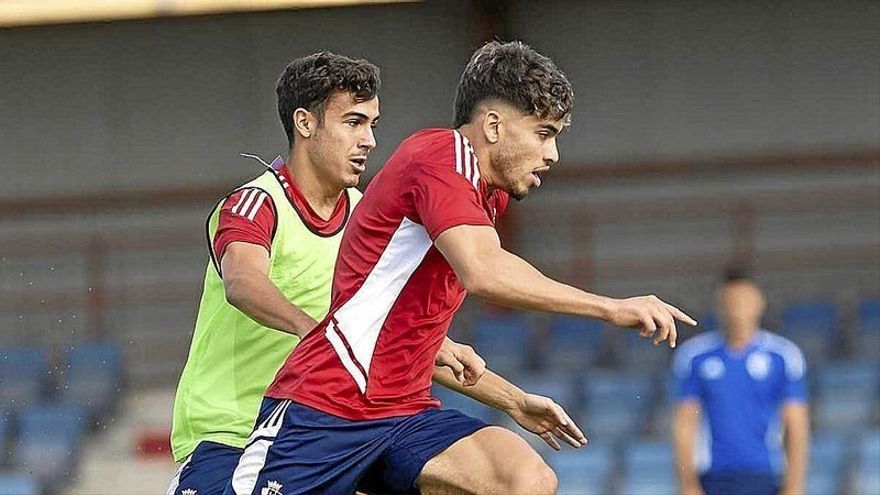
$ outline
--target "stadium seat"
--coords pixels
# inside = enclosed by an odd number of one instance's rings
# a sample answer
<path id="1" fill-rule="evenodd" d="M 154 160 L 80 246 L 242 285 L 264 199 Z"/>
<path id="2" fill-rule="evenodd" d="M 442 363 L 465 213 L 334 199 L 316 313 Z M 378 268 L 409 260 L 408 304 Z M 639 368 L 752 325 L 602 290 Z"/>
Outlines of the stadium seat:
<path id="1" fill-rule="evenodd" d="M 859 494 L 880 493 L 880 453 L 880 429 L 874 429 L 863 434 L 859 448 L 857 468 L 854 479 L 854 492 Z"/>
<path id="2" fill-rule="evenodd" d="M 470 398 L 435 384 L 432 388 L 432 394 L 441 401 L 443 409 L 453 409 L 458 410 L 468 415 L 482 420 L 488 423 L 497 423 L 501 413 Z"/>
<path id="3" fill-rule="evenodd" d="M 66 365 L 64 373 L 64 383 L 62 388 L 61 397 L 62 402 L 83 408 L 87 415 L 92 418 L 98 417 L 106 413 L 118 396 L 121 384 L 121 359 L 119 349 L 111 343 L 94 343 L 74 346 L 66 353 Z"/>
<path id="4" fill-rule="evenodd" d="M 503 373 L 516 373 L 527 368 L 531 360 L 530 349 L 533 348 L 530 341 L 529 328 L 522 314 L 515 312 L 504 312 L 485 316 L 474 326 L 474 346 L 476 351 L 485 358 L 490 368 Z"/>
<path id="5" fill-rule="evenodd" d="M 538 373 L 536 374 L 526 374 L 520 377 L 515 377 L 511 380 L 526 392 L 549 397 L 564 407 L 570 413 L 576 410 L 580 402 L 578 394 L 577 380 L 570 375 L 551 373 Z"/>
<path id="6" fill-rule="evenodd" d="M 41 348 L 34 347 L 0 349 L 0 404 L 4 409 L 17 410 L 23 407 L 39 404 L 45 396 L 47 390 L 48 376 L 48 365 L 45 351 Z"/>
<path id="7" fill-rule="evenodd" d="M 818 435 L 813 438 L 810 447 L 810 465 L 806 481 L 806 493 L 826 493 L 830 495 L 835 495 L 842 484 L 842 475 L 847 458 L 847 450 L 846 439 L 839 435 Z"/>
<path id="8" fill-rule="evenodd" d="M 837 342 L 836 336 L 837 332 L 838 313 L 837 306 L 831 302 L 803 302 L 791 304 L 782 311 L 782 327 L 781 334 L 789 338 L 801 347 L 809 362 L 813 363 L 825 361 L 834 352 Z"/>
<path id="9" fill-rule="evenodd" d="M 869 299 L 864 301 L 859 305 L 858 315 L 857 353 L 861 356 L 876 360 L 880 359 L 880 299 Z"/>
<path id="10" fill-rule="evenodd" d="M 815 420 L 816 428 L 822 432 L 855 433 L 864 429 L 870 424 L 876 403 L 871 397 L 852 395 L 850 396 L 825 398 L 821 397 L 815 402 Z"/>
<path id="11" fill-rule="evenodd" d="M 0 492 L 4 495 L 39 495 L 40 491 L 40 487 L 36 480 L 23 474 L 15 473 L 0 473 Z"/>
<path id="12" fill-rule="evenodd" d="M 674 458 L 669 442 L 639 442 L 628 446 L 624 451 L 624 474 L 622 493 L 629 495 L 655 495 L 676 493 L 678 489 L 675 476 Z"/>
<path id="13" fill-rule="evenodd" d="M 610 476 L 614 465 L 614 457 L 612 449 L 607 446 L 597 446 L 589 445 L 578 450 L 564 450 L 558 453 L 551 454 L 549 461 L 557 476 L 559 483 L 557 494 L 562 495 L 604 495 L 609 493 Z"/>
<path id="14" fill-rule="evenodd" d="M 629 329 L 622 329 L 617 332 L 623 333 L 616 338 L 621 364 L 625 369 L 643 374 L 655 372 L 668 367 L 673 351 L 665 343 L 661 346 L 654 346 L 651 340 L 639 336 L 636 331 Z"/>
<path id="15" fill-rule="evenodd" d="M 599 440 L 611 442 L 639 434 L 646 424 L 645 414 L 653 400 L 649 378 L 645 376 L 629 374 L 593 373 L 585 377 L 583 389 L 585 400 L 581 422 L 587 431 Z"/>
<path id="16" fill-rule="evenodd" d="M 545 369 L 561 371 L 583 371 L 595 362 L 596 358 L 603 350 L 606 327 L 602 322 L 596 320 L 566 316 L 557 316 L 552 319 L 549 328 L 549 341 L 544 351 L 542 362 Z"/>
<path id="17" fill-rule="evenodd" d="M 84 423 L 83 413 L 79 408 L 71 406 L 37 406 L 22 409 L 18 423 L 18 441 L 12 455 L 16 465 L 26 470 L 38 479 L 48 484 L 54 484 L 69 476 L 72 468 L 78 443 L 82 435 Z"/>
<path id="18" fill-rule="evenodd" d="M 864 396 L 872 398 L 876 398 L 880 392 L 880 370 L 874 362 L 863 361 L 851 361 L 828 364 L 819 368 L 816 373 L 816 382 L 818 395 L 823 399 L 838 398 L 843 398 L 851 396 Z"/>

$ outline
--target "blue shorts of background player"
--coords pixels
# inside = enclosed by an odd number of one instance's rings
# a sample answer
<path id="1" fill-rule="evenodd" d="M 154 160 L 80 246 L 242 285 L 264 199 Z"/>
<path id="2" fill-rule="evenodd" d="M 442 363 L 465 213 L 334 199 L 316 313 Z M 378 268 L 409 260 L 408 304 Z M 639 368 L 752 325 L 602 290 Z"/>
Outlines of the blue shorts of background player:
<path id="1" fill-rule="evenodd" d="M 777 475 L 770 473 L 738 472 L 723 472 L 721 473 L 708 473 L 701 476 L 700 481 L 705 495 L 778 495 L 780 488 L 780 480 Z"/>
<path id="2" fill-rule="evenodd" d="M 217 495 L 222 494 L 232 477 L 233 472 L 243 452 L 241 449 L 213 442 L 205 441 L 199 443 L 194 452 L 183 462 L 168 489 L 167 495 L 182 495 L 185 490 L 195 490 L 186 492 L 198 495 Z"/>
<path id="3" fill-rule="evenodd" d="M 288 400 L 265 398 L 257 423 L 224 495 L 274 495 L 351 494 L 356 490 L 372 495 L 417 494 L 416 479 L 427 462 L 457 441 L 489 425 L 454 410 L 429 409 L 413 415 L 366 421 L 351 421 L 336 417 Z"/>

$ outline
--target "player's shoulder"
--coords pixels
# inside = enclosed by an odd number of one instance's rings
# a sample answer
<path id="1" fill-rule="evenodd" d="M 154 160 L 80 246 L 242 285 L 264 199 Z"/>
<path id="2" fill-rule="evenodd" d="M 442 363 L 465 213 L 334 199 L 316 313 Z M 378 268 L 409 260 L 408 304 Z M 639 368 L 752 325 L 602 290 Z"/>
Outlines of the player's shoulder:
<path id="1" fill-rule="evenodd" d="M 766 352 L 777 355 L 782 359 L 789 374 L 795 376 L 799 376 L 803 374 L 806 366 L 805 359 L 801 350 L 794 342 L 782 336 L 766 330 L 759 330 L 757 337 L 758 347 Z"/>
<path id="2" fill-rule="evenodd" d="M 682 373 L 688 371 L 694 361 L 701 357 L 717 351 L 723 348 L 724 344 L 724 340 L 718 332 L 713 331 L 701 334 L 689 339 L 677 348 L 674 357 L 673 366 L 676 373 Z"/>

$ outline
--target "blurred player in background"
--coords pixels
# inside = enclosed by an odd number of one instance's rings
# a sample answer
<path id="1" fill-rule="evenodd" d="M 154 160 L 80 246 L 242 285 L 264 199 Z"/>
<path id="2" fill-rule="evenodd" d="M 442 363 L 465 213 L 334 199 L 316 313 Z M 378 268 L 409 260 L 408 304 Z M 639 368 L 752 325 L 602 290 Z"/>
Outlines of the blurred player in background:
<path id="1" fill-rule="evenodd" d="M 281 75 L 277 86 L 279 113 L 290 143 L 290 159 L 286 164 L 279 156 L 260 177 L 240 187 L 221 200 L 209 216 L 207 230 L 211 260 L 207 272 L 190 354 L 178 387 L 174 408 L 172 447 L 175 459 L 182 464 L 167 493 L 207 495 L 223 493 L 254 426 L 263 392 L 287 356 L 307 332 L 325 315 L 329 306 L 332 274 L 342 232 L 360 195 L 356 188 L 370 152 L 376 146 L 373 130 L 379 119 L 379 69 L 370 63 L 328 53 L 321 53 L 294 60 Z M 548 398 L 527 394 L 490 372 L 483 380 L 484 362 L 469 347 L 458 345 L 447 339 L 437 356 L 434 373 L 438 382 L 505 411 L 526 428 L 540 430 L 546 417 L 564 418 L 562 408 Z"/>
<path id="2" fill-rule="evenodd" d="M 241 458 L 226 494 L 347 494 L 358 488 L 371 493 L 477 493 L 542 495 L 556 492 L 556 477 L 538 454 L 518 435 L 451 410 L 442 410 L 430 393 L 433 359 L 466 292 L 500 305 L 599 318 L 619 326 L 638 328 L 657 343 L 676 340 L 675 319 L 695 324 L 687 315 L 653 296 L 619 300 L 590 294 L 547 278 L 523 260 L 501 248 L 495 228 L 496 218 L 505 211 L 509 195 L 522 200 L 557 159 L 556 137 L 568 122 L 574 97 L 568 80 L 552 61 L 519 42 L 490 43 L 477 50 L 464 71 L 455 96 L 455 129 L 425 129 L 404 141 L 369 186 L 344 235 L 335 271 L 330 314 L 296 348 L 267 392 L 252 439 Z M 579 443 L 565 421 L 540 435 Z"/>
<path id="3" fill-rule="evenodd" d="M 760 288 L 741 271 L 730 271 L 718 294 L 718 308 L 722 319 L 723 333 L 712 332 L 690 339 L 676 351 L 673 369 L 678 403 L 674 419 L 675 449 L 678 461 L 681 493 L 688 495 L 767 495 L 776 494 L 793 495 L 803 493 L 805 472 L 808 461 L 809 423 L 805 378 L 805 360 L 797 346 L 785 338 L 760 329 L 760 321 L 765 309 L 765 300 Z"/>

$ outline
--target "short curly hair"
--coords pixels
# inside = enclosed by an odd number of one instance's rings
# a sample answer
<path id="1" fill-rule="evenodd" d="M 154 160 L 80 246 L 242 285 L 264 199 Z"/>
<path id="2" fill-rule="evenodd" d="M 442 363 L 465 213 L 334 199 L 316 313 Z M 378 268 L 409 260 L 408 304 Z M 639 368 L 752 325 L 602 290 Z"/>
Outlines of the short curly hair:
<path id="1" fill-rule="evenodd" d="M 318 115 L 319 122 L 323 122 L 324 106 L 335 90 L 349 91 L 358 102 L 370 100 L 376 96 L 381 85 L 380 72 L 378 67 L 364 59 L 355 59 L 325 51 L 292 60 L 278 78 L 276 88 L 279 116 L 291 147 L 294 141 L 293 124 L 293 113 L 299 108 L 303 108 Z"/>
<path id="2" fill-rule="evenodd" d="M 496 98 L 510 103 L 522 111 L 542 118 L 563 119 L 569 123 L 574 99 L 573 90 L 566 76 L 549 58 L 538 53 L 529 46 L 519 41 L 504 43 L 493 41 L 484 45 L 473 54 L 460 79 L 455 95 L 453 127 L 457 128 L 471 120 L 474 109 L 480 101 Z"/>

